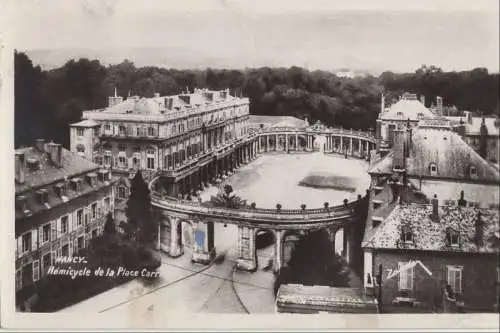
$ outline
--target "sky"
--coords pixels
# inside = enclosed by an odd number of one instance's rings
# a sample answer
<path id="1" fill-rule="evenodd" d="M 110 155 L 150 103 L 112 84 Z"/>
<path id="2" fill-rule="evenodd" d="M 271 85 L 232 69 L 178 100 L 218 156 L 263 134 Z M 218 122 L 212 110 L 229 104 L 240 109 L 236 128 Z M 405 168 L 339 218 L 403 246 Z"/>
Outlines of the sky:
<path id="1" fill-rule="evenodd" d="M 2 0 L 0 4 L 2 40 L 8 45 L 19 50 L 66 50 L 65 57 L 84 52 L 98 58 L 108 58 L 112 61 L 134 58 L 143 64 L 173 66 L 253 67 L 258 66 L 301 66 L 312 69 L 342 68 L 405 71 L 412 71 L 424 64 L 434 64 L 446 70 L 465 70 L 483 66 L 496 73 L 499 69 L 499 5 L 497 0 L 368 0 L 217 0 Z M 46 58 L 54 53 L 44 53 Z"/>

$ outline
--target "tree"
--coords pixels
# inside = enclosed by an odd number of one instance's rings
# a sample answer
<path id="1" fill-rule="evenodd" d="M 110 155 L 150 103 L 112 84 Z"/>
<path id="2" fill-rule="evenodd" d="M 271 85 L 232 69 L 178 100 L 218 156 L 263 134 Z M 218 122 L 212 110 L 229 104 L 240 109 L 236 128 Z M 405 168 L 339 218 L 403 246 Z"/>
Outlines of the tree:
<path id="1" fill-rule="evenodd" d="M 105 236 L 112 236 L 116 234 L 116 228 L 114 220 L 110 211 L 107 215 L 107 218 L 105 223 L 103 232 Z"/>
<path id="2" fill-rule="evenodd" d="M 143 179 L 141 171 L 139 169 L 132 180 L 129 199 L 127 200 L 126 214 L 129 224 L 134 227 L 135 230 L 143 240 L 147 240 L 155 236 L 156 229 L 152 218 L 151 209 L 151 204 L 150 191 L 147 184 Z"/>
<path id="3" fill-rule="evenodd" d="M 231 185 L 227 184 L 223 186 L 223 191 L 220 191 L 216 196 L 212 196 L 210 200 L 211 204 L 217 207 L 223 207 L 235 209 L 241 208 L 246 206 L 246 201 L 241 199 L 240 197 L 233 194 L 233 189 Z"/>

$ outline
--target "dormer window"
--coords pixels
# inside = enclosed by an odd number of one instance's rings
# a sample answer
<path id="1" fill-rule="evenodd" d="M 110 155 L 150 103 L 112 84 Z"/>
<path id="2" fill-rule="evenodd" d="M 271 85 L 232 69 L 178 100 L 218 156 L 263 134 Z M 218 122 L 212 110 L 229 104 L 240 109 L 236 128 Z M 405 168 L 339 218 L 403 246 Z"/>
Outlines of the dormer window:
<path id="1" fill-rule="evenodd" d="M 401 242 L 405 244 L 409 243 L 413 243 L 414 239 L 413 231 L 412 231 L 410 227 L 403 227 L 401 233 Z"/>
<path id="2" fill-rule="evenodd" d="M 459 246 L 459 233 L 455 230 L 452 228 L 448 228 L 446 231 L 446 241 L 449 246 L 455 247 Z"/>
<path id="3" fill-rule="evenodd" d="M 28 210 L 27 207 L 27 200 L 25 196 L 18 196 L 16 199 L 16 208 L 22 212 L 24 213 L 25 212 Z"/>
<path id="4" fill-rule="evenodd" d="M 399 117 L 403 117 L 404 113 L 403 115 L 403 112 L 397 112 L 396 116 L 397 115 Z"/>
<path id="5" fill-rule="evenodd" d="M 429 167 L 429 172 L 431 176 L 437 176 L 438 171 L 437 169 L 437 165 L 434 163 L 430 163 L 428 169 Z"/>
<path id="6" fill-rule="evenodd" d="M 424 117 L 424 114 L 422 113 L 417 113 L 417 118 L 420 119 Z"/>
<path id="7" fill-rule="evenodd" d="M 62 196 L 66 195 L 66 184 L 64 183 L 60 183 L 55 185 L 55 189 L 58 196 Z"/>
<path id="8" fill-rule="evenodd" d="M 108 170 L 99 170 L 98 173 L 98 177 L 99 181 L 103 181 L 102 182 L 109 180 L 109 174 Z"/>
<path id="9" fill-rule="evenodd" d="M 48 193 L 46 189 L 42 189 L 38 191 L 37 192 L 37 200 L 39 204 L 45 204 L 48 200 Z"/>
<path id="10" fill-rule="evenodd" d="M 93 187 L 94 186 L 96 185 L 96 181 L 97 175 L 93 173 L 91 173 L 86 176 L 86 177 L 88 184 Z"/>
<path id="11" fill-rule="evenodd" d="M 79 178 L 75 178 L 71 180 L 72 188 L 75 191 L 80 191 L 81 185 L 81 179 Z"/>
<path id="12" fill-rule="evenodd" d="M 470 166 L 469 171 L 470 178 L 476 178 L 477 176 L 477 168 L 474 166 Z"/>
<path id="13" fill-rule="evenodd" d="M 39 169 L 39 161 L 33 158 L 28 158 L 26 162 L 27 164 L 28 169 L 31 171 L 35 171 Z"/>

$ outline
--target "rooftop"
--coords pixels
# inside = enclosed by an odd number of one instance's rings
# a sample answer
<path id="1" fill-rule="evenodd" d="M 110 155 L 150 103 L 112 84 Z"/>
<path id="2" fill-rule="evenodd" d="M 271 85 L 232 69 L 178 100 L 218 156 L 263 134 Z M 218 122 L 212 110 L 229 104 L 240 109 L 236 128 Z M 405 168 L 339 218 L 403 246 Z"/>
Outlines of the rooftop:
<path id="1" fill-rule="evenodd" d="M 499 135 L 500 119 L 491 117 L 486 117 L 484 118 L 486 127 L 488 131 L 488 135 L 500 136 Z M 480 134 L 480 130 L 483 118 L 481 117 L 472 117 L 472 124 L 467 124 L 466 127 L 466 133 L 470 135 L 478 135 Z"/>
<path id="2" fill-rule="evenodd" d="M 418 127 L 412 130 L 412 134 L 409 155 L 406 164 L 408 175 L 413 176 L 432 176 L 429 169 L 431 164 L 435 164 L 437 168 L 437 177 L 453 179 L 471 179 L 470 174 L 470 169 L 473 165 L 476 169 L 477 175 L 475 179 L 485 181 L 499 181 L 499 171 L 487 162 L 464 141 L 458 133 L 448 130 L 427 127 L 423 128 Z M 390 153 L 370 168 L 369 173 L 386 174 L 392 174 L 392 161 L 394 154 Z"/>
<path id="3" fill-rule="evenodd" d="M 386 109 L 386 111 L 380 114 L 378 118 L 385 120 L 390 120 L 394 119 L 401 120 L 407 120 L 409 119 L 413 121 L 419 120 L 422 117 L 434 117 L 435 115 L 432 111 L 425 107 L 418 99 L 414 98 L 402 98 L 397 102 Z"/>
<path id="4" fill-rule="evenodd" d="M 71 127 L 80 127 L 84 128 L 93 127 L 98 127 L 99 125 L 98 123 L 93 120 L 89 119 L 86 119 L 76 123 L 70 124 Z"/>
<path id="5" fill-rule="evenodd" d="M 307 121 L 291 116 L 271 116 L 251 115 L 248 121 L 252 124 L 259 126 L 262 124 L 264 125 L 264 128 L 273 127 L 287 127 L 302 128 L 307 126 Z"/>
<path id="6" fill-rule="evenodd" d="M 439 220 L 435 221 L 431 218 L 433 209 L 431 205 L 424 205 L 410 204 L 408 205 L 398 205 L 386 219 L 370 235 L 366 235 L 362 245 L 366 248 L 385 249 L 407 249 L 427 251 L 463 252 L 482 253 L 494 253 L 499 251 L 500 245 L 499 224 L 499 209 L 484 209 L 476 207 L 444 206 L 439 206 Z M 401 238 L 402 230 L 409 230 L 413 236 L 413 240 L 409 243 L 402 243 Z M 477 231 L 477 221 L 482 221 L 482 246 L 476 245 Z M 450 244 L 447 235 L 450 231 L 458 234 L 458 247 Z"/>
<path id="7" fill-rule="evenodd" d="M 277 302 L 282 304 L 287 303 L 310 305 L 342 306 L 357 305 L 361 306 L 366 305 L 376 306 L 377 302 L 374 298 L 367 296 L 358 288 L 338 288 L 326 286 L 306 286 L 298 284 L 285 284 L 280 286 L 277 296 Z"/>
<path id="8" fill-rule="evenodd" d="M 57 166 L 50 157 L 47 151 L 47 143 L 45 143 L 43 151 L 36 147 L 21 148 L 16 150 L 16 154 L 20 153 L 24 153 L 24 157 L 25 162 L 22 168 L 25 180 L 22 184 L 17 181 L 15 185 L 16 195 L 28 190 L 34 189 L 71 177 L 98 169 L 97 165 L 61 147 L 61 165 Z M 38 165 L 35 169 L 31 169 L 28 165 L 28 161 L 37 161 Z"/>
<path id="9" fill-rule="evenodd" d="M 195 92 L 187 92 L 182 94 L 166 96 L 160 96 L 156 93 L 154 97 L 148 98 L 136 96 L 129 97 L 121 102 L 100 110 L 93 110 L 96 111 L 111 114 L 113 114 L 159 115 L 176 111 L 193 109 L 225 102 L 236 102 L 243 99 L 231 96 L 228 89 L 219 91 L 213 91 L 206 89 L 195 89 Z"/>

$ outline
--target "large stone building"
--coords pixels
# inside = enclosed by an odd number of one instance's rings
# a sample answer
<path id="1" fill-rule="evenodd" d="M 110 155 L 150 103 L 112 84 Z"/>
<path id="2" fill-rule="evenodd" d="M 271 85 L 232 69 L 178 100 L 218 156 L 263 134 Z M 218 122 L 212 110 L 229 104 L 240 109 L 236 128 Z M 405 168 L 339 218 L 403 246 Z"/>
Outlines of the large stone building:
<path id="1" fill-rule="evenodd" d="M 113 169 L 113 174 L 121 178 L 116 182 L 117 212 L 118 223 L 125 219 L 124 204 L 129 194 L 130 179 L 139 168 L 147 182 L 161 173 L 163 185 L 169 196 L 176 197 L 180 196 L 187 197 L 192 195 L 206 184 L 209 175 L 233 163 L 233 159 L 247 154 L 248 146 L 242 147 L 242 138 L 248 136 L 249 99 L 231 96 L 228 89 L 220 91 L 210 91 L 206 89 L 195 89 L 195 91 L 172 96 L 161 96 L 157 94 L 151 98 L 142 98 L 135 96 L 124 99 L 117 95 L 110 97 L 108 107 L 96 110 L 84 111 L 82 121 L 71 125 L 70 130 L 71 151 L 79 154 L 101 166 Z"/>
<path id="2" fill-rule="evenodd" d="M 76 155 L 63 148 L 60 144 L 48 143 L 38 139 L 34 147 L 22 148 L 15 151 L 15 187 L 16 193 L 15 220 L 16 258 L 15 262 L 16 272 L 16 304 L 28 312 L 36 297 L 38 282 L 45 277 L 48 268 L 53 264 L 56 257 L 69 256 L 86 247 L 90 239 L 102 233 L 106 215 L 114 210 L 114 194 L 109 170 L 102 170 L 99 166 Z"/>

